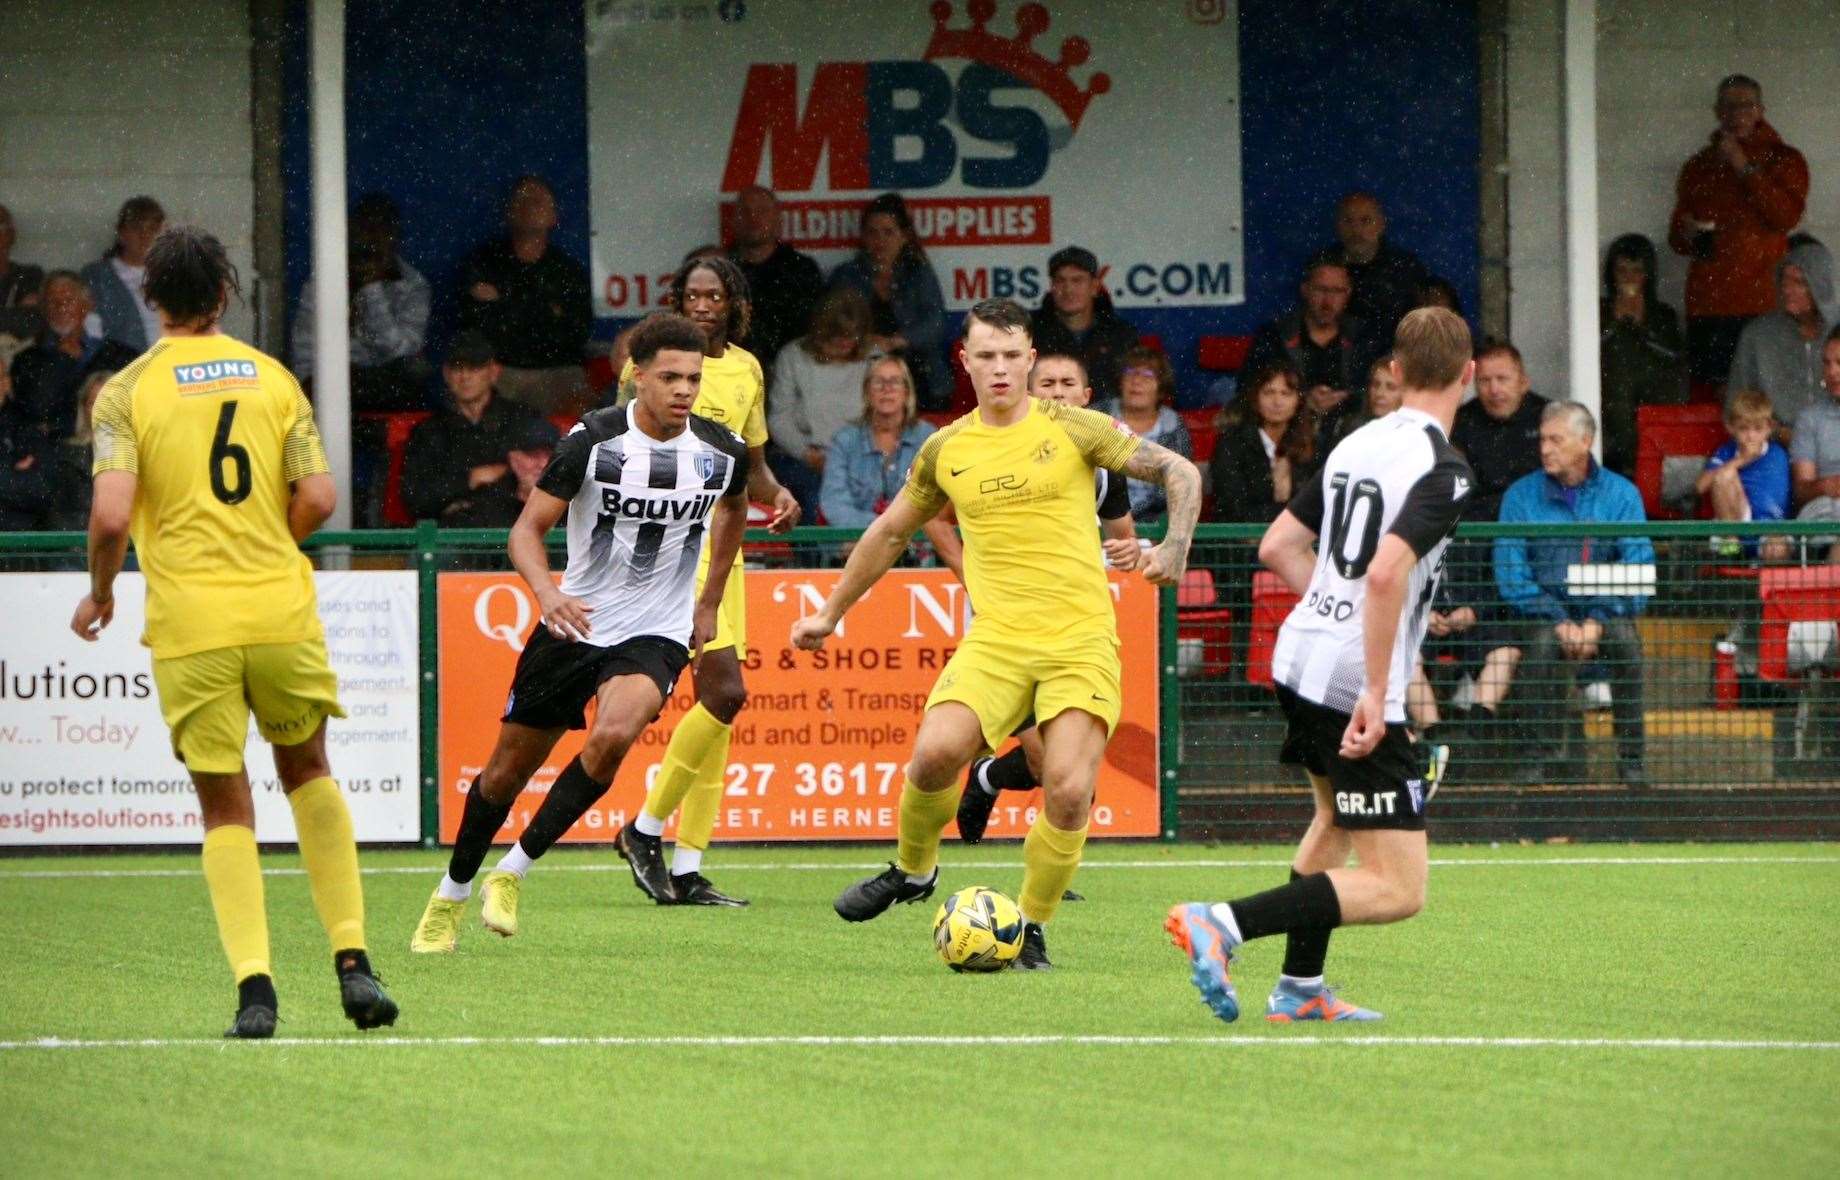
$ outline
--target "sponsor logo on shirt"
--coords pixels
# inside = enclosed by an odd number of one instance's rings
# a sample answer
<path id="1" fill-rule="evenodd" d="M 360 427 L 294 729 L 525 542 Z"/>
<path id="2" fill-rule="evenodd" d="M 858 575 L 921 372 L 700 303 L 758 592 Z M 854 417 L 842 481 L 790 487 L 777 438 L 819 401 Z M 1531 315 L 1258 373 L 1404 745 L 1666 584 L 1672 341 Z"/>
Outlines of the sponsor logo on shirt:
<path id="1" fill-rule="evenodd" d="M 180 396 L 193 396 L 234 390 L 259 388 L 258 368 L 253 361 L 230 359 L 181 364 L 173 367 L 174 377 Z"/>

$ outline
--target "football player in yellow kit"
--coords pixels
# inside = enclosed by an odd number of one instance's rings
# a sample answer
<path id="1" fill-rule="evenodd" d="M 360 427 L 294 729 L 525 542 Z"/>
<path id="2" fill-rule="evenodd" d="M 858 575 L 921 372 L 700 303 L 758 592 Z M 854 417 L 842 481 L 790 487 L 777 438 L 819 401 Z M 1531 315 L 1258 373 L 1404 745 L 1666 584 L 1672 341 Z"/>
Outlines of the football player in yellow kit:
<path id="1" fill-rule="evenodd" d="M 746 901 L 717 890 L 700 871 L 720 805 L 734 719 L 747 701 L 741 661 L 746 658 L 745 577 L 743 561 L 734 561 L 713 636 L 693 674 L 697 703 L 679 720 L 641 813 L 616 832 L 615 847 L 629 864 L 636 886 L 661 905 L 745 906 Z M 707 338 L 701 385 L 692 413 L 721 424 L 742 437 L 750 454 L 748 493 L 752 501 L 773 506 L 769 531 L 783 533 L 796 525 L 801 511 L 792 493 L 779 484 L 766 463 L 765 382 L 759 361 L 735 341 L 745 338 L 751 317 L 745 276 L 723 256 L 692 255 L 673 280 L 671 307 L 697 324 Z M 676 842 L 667 874 L 661 836 L 672 813 L 678 812 Z M 705 542 L 695 584 L 700 595 L 709 567 L 709 545 Z M 629 400 L 633 369 L 630 360 L 621 374 L 621 401 Z"/>
<path id="2" fill-rule="evenodd" d="M 277 1009 L 245 746 L 250 714 L 273 749 L 276 771 L 291 807 L 312 896 L 331 946 L 345 1014 L 361 1029 L 393 1024 L 399 1010 L 372 973 L 366 950 L 363 899 L 350 814 L 326 759 L 326 719 L 343 716 L 319 618 L 312 567 L 297 545 L 331 515 L 337 495 L 309 405 L 295 379 L 274 359 L 219 332 L 219 320 L 238 281 L 219 240 L 192 227 L 169 227 L 153 244 L 146 263 L 144 295 L 162 317 L 162 338 L 107 383 L 96 402 L 93 500 L 89 530 L 90 590 L 70 622 L 75 634 L 92 642 L 113 616 L 113 591 L 131 536 L 146 580 L 146 628 L 161 711 L 197 791 L 203 823 L 203 871 L 240 999 L 229 1037 L 272 1037 Z"/>
<path id="3" fill-rule="evenodd" d="M 862 536 L 826 604 L 793 626 L 791 641 L 801 649 L 819 649 L 853 605 L 905 550 L 912 534 L 951 502 L 963 534 L 965 579 L 977 616 L 935 685 L 915 742 L 900 801 L 898 854 L 887 871 L 854 884 L 837 898 L 834 909 L 847 921 L 869 921 L 896 903 L 920 901 L 936 889 L 939 837 L 956 812 L 958 779 L 969 760 L 1003 742 L 1028 714 L 1038 719 L 1044 744 L 1044 805 L 1025 841 L 1020 907 L 1026 926 L 1018 967 L 1049 968 L 1043 927 L 1054 915 L 1081 859 L 1098 765 L 1121 710 L 1120 670 L 1114 610 L 1099 546 L 1094 543 L 1094 471 L 1099 467 L 1166 486 L 1170 505 L 1166 539 L 1143 557 L 1142 572 L 1155 585 L 1180 582 L 1200 505 L 1201 483 L 1195 465 L 1162 447 L 1118 430 L 1104 414 L 1029 397 L 1024 383 L 1035 359 L 1025 310 L 999 298 L 978 303 L 967 317 L 961 351 L 979 407 L 927 439 L 903 491 Z"/>

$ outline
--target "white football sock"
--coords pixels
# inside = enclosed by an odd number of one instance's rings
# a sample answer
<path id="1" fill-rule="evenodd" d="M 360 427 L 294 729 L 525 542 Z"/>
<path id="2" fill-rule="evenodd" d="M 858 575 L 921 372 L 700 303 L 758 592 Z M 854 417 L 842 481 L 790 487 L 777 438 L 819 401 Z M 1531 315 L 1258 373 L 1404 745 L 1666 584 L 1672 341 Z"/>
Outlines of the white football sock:
<path id="1" fill-rule="evenodd" d="M 495 867 L 495 871 L 506 871 L 514 873 L 521 878 L 525 876 L 534 862 L 533 858 L 525 854 L 520 842 L 507 851 Z"/>
<path id="2" fill-rule="evenodd" d="M 659 837 L 664 833 L 665 823 L 642 810 L 634 822 L 634 826 L 640 833 L 652 837 Z"/>
<path id="3" fill-rule="evenodd" d="M 673 876 L 687 875 L 699 871 L 703 850 L 678 844 L 674 846 L 671 864 L 671 872 Z"/>
<path id="4" fill-rule="evenodd" d="M 1210 911 L 1214 917 L 1230 934 L 1236 946 L 1244 942 L 1244 938 L 1238 925 L 1229 903 L 1221 902 L 1211 906 Z"/>
<path id="5" fill-rule="evenodd" d="M 1279 978 L 1279 987 L 1294 993 L 1309 994 L 1320 992 L 1323 988 L 1324 982 L 1323 976 L 1309 977 L 1297 977 L 1281 974 Z"/>
<path id="6" fill-rule="evenodd" d="M 466 883 L 455 882 L 450 876 L 444 873 L 437 890 L 437 895 L 443 899 L 452 902 L 464 902 L 470 898 L 471 890 L 470 882 Z"/>

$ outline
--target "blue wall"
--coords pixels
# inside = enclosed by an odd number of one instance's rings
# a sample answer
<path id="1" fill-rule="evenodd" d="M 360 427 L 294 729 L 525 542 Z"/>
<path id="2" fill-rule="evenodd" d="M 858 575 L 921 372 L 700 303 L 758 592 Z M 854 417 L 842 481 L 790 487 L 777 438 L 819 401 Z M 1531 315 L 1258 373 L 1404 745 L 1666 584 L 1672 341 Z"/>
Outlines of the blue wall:
<path id="1" fill-rule="evenodd" d="M 1239 308 L 1131 312 L 1141 330 L 1161 335 L 1191 400 L 1206 384 L 1193 367 L 1196 338 L 1207 333 L 1246 333 L 1293 303 L 1299 266 L 1313 250 L 1332 241 L 1333 204 L 1351 187 L 1374 190 L 1389 211 L 1392 237 L 1456 285 L 1474 322 L 1478 282 L 1479 130 L 1477 35 L 1474 5 L 1454 0 L 1240 0 L 1244 247 L 1249 299 Z M 377 0 L 347 7 L 348 178 L 352 196 L 379 189 L 396 197 L 404 212 L 403 255 L 428 276 L 436 291 L 434 341 L 443 343 L 454 315 L 453 282 L 458 262 L 474 244 L 498 230 L 503 195 L 516 175 L 538 171 L 553 180 L 561 206 L 560 246 L 585 261 L 588 247 L 586 82 L 582 7 L 568 3 L 523 4 L 507 0 Z M 291 299 L 311 266 L 305 4 L 290 6 L 284 123 L 287 282 Z"/>

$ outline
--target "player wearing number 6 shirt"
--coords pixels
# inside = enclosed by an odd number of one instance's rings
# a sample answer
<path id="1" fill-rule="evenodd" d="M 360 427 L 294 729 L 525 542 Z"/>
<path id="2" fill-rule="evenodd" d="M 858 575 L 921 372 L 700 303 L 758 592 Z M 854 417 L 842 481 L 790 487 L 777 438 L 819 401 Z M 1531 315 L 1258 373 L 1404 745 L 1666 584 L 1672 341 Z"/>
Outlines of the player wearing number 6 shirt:
<path id="1" fill-rule="evenodd" d="M 1025 922 L 1019 968 L 1048 968 L 1044 932 L 1081 860 L 1097 769 L 1122 705 L 1115 612 L 1093 523 L 1096 467 L 1165 485 L 1170 500 L 1165 540 L 1143 558 L 1143 574 L 1154 585 L 1180 582 L 1199 505 L 1200 477 L 1192 463 L 1155 444 L 1121 432 L 1103 414 L 1028 397 L 1023 385 L 1034 360 L 1026 312 L 1011 300 L 995 299 L 977 303 L 967 316 L 961 352 L 979 407 L 929 438 L 912 465 L 907 485 L 857 542 L 836 588 L 816 613 L 795 623 L 790 639 L 801 649 L 819 649 L 853 605 L 905 550 L 913 532 L 952 503 L 964 538 L 964 576 L 977 616 L 934 686 L 916 738 L 900 801 L 898 855 L 887 871 L 846 888 L 833 907 L 847 921 L 867 921 L 897 903 L 919 902 L 937 887 L 939 837 L 956 812 L 958 777 L 972 757 L 1002 743 L 1030 713 L 1039 721 L 1044 747 L 1044 805 L 1023 845 L 1024 873 L 1018 902 Z"/>
<path id="2" fill-rule="evenodd" d="M 448 868 L 413 935 L 412 952 L 452 951 L 474 877 L 516 798 L 566 730 L 584 728 L 586 702 L 596 701 L 596 716 L 581 752 L 560 773 L 523 833 L 482 884 L 482 921 L 503 937 L 517 933 L 520 886 L 530 866 L 605 794 L 626 751 L 659 714 L 685 664 L 698 662 L 717 630 L 716 617 L 745 524 L 749 454 L 740 436 L 691 412 L 702 378 L 704 336 L 695 323 L 671 312 L 644 320 L 630 337 L 636 394 L 629 405 L 592 411 L 563 439 L 511 533 L 509 555 L 537 600 L 542 616 L 519 657 L 494 752 L 470 788 Z M 566 512 L 568 565 L 559 588 L 551 579 L 544 537 Z M 706 535 L 708 572 L 700 593 L 693 590 Z"/>
<path id="3" fill-rule="evenodd" d="M 280 363 L 217 330 L 238 279 L 217 238 L 180 225 L 160 234 L 146 260 L 143 294 L 162 319 L 162 338 L 106 385 L 94 408 L 95 459 L 89 546 L 91 591 L 78 605 L 70 626 L 83 640 L 95 640 L 114 614 L 113 587 L 132 537 L 147 586 L 144 643 L 152 649 L 154 682 L 175 751 L 195 783 L 203 825 L 202 869 L 238 991 L 238 1012 L 226 1036 L 257 1039 L 274 1035 L 277 1008 L 245 750 L 250 715 L 273 750 L 276 772 L 291 808 L 314 903 L 331 945 L 344 1013 L 361 1029 L 394 1023 L 399 1010 L 372 973 L 366 951 L 363 900 L 351 819 L 326 757 L 325 720 L 343 716 L 319 621 L 312 567 L 296 545 L 330 516 L 337 497 L 308 402 Z"/>
<path id="4" fill-rule="evenodd" d="M 1404 703 L 1451 534 L 1471 494 L 1473 473 L 1447 441 L 1454 415 L 1474 372 L 1469 331 L 1462 319 L 1443 309 L 1425 308 L 1408 313 L 1396 330 L 1393 368 L 1404 389 L 1403 408 L 1348 435 L 1267 531 L 1259 555 L 1301 598 L 1281 630 L 1272 660 L 1278 698 L 1289 724 L 1282 759 L 1305 767 L 1313 790 L 1316 813 L 1293 861 L 1289 884 L 1229 903 L 1176 905 L 1164 925 L 1190 959 L 1193 981 L 1215 1016 L 1230 1022 L 1240 1013 L 1228 966 L 1243 942 L 1283 932 L 1288 937 L 1283 972 L 1267 1003 L 1267 1019 L 1275 1022 L 1379 1019 L 1379 1014 L 1343 1001 L 1323 986 L 1322 973 L 1331 931 L 1338 925 L 1392 923 L 1422 909 L 1426 883 L 1425 770 L 1406 733 Z"/>

